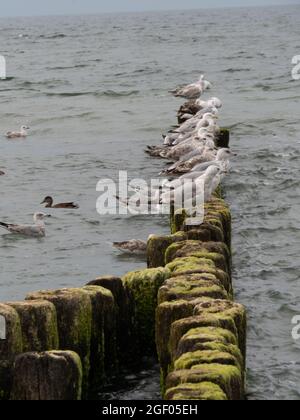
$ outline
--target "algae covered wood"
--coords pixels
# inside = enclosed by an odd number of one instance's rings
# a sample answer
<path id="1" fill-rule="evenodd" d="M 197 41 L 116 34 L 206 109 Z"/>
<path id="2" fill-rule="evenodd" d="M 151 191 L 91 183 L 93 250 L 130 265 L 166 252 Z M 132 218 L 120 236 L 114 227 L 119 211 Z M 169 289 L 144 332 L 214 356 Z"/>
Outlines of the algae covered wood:
<path id="1" fill-rule="evenodd" d="M 179 300 L 183 300 L 192 301 L 198 298 L 206 297 L 216 299 L 228 299 L 229 297 L 226 290 L 222 284 L 214 275 L 207 273 L 197 274 L 183 275 L 171 278 L 165 282 L 165 284 L 159 289 L 158 300 L 160 304 L 166 301 Z"/>
<path id="2" fill-rule="evenodd" d="M 244 360 L 246 360 L 246 342 L 247 320 L 245 307 L 237 303 L 226 300 L 220 300 L 216 299 L 209 302 L 201 302 L 195 307 L 194 314 L 202 316 L 213 314 L 220 317 L 230 317 L 233 321 L 236 327 L 238 336 L 238 341 L 239 347 L 242 353 Z"/>
<path id="3" fill-rule="evenodd" d="M 70 350 L 75 352 L 80 356 L 83 369 L 83 396 L 87 397 L 89 385 L 90 359 L 92 324 L 92 306 L 90 297 L 87 292 L 81 289 L 61 289 L 57 290 L 40 291 L 28 294 L 26 300 L 46 300 L 53 303 L 57 312 L 59 339 L 61 350 Z"/>
<path id="4" fill-rule="evenodd" d="M 90 392 L 95 393 L 103 387 L 106 377 L 110 377 L 118 372 L 117 344 L 116 333 L 116 308 L 113 296 L 109 290 L 99 286 L 90 286 L 92 285 L 83 287 L 83 289 L 90 297 L 92 305 L 92 330 L 91 341 L 90 364 L 89 384 Z"/>
<path id="5" fill-rule="evenodd" d="M 132 313 L 131 312 L 132 306 L 129 301 L 124 285 L 120 277 L 108 276 L 99 277 L 92 281 L 87 284 L 90 286 L 100 286 L 111 291 L 115 302 L 116 320 L 117 326 L 116 324 L 117 332 L 116 330 L 117 348 L 117 357 L 119 364 L 124 365 L 128 364 L 130 361 L 128 355 L 130 355 L 128 351 L 130 347 L 130 339 L 131 333 L 130 333 Z"/>
<path id="6" fill-rule="evenodd" d="M 132 327 L 130 328 L 132 336 L 131 338 L 132 344 L 136 346 L 135 351 L 144 355 L 152 355 L 155 348 L 155 313 L 157 305 L 157 299 L 158 291 L 166 279 L 170 277 L 170 270 L 163 268 L 152 268 L 154 269 L 149 269 L 132 272 L 125 275 L 122 280 L 127 294 L 132 307 Z"/>
<path id="7" fill-rule="evenodd" d="M 177 301 L 165 302 L 158 305 L 156 312 L 156 344 L 158 356 L 161 368 L 162 376 L 162 383 L 164 383 L 165 378 L 168 372 L 171 361 L 171 357 L 169 349 L 169 344 L 170 330 L 172 323 L 180 319 L 192 316 L 194 308 L 194 303 L 181 300 L 175 300 Z"/>
<path id="8" fill-rule="evenodd" d="M 210 345 L 217 346 L 219 345 L 228 347 L 233 346 L 238 347 L 238 341 L 236 335 L 229 331 L 225 329 L 214 327 L 200 327 L 189 330 L 180 340 L 177 347 L 176 353 L 173 358 L 178 358 L 182 355 L 186 353 L 204 349 L 209 347 Z M 199 304 L 196 301 L 194 308 Z"/>
<path id="9" fill-rule="evenodd" d="M 171 262 L 175 259 L 184 257 L 193 256 L 205 258 L 205 255 L 215 254 L 218 255 L 222 255 L 225 260 L 225 263 L 220 260 L 221 267 L 219 267 L 230 274 L 231 270 L 231 256 L 230 251 L 225 243 L 219 242 L 202 242 L 198 240 L 188 240 L 170 245 L 167 249 L 165 253 L 165 260 L 166 264 Z"/>
<path id="10" fill-rule="evenodd" d="M 0 400 L 9 398 L 11 387 L 12 374 L 11 370 L 15 357 L 23 351 L 22 333 L 20 320 L 18 314 L 15 309 L 7 305 L 0 303 L 0 315 L 5 324 L 2 332 L 4 333 L 0 340 Z"/>
<path id="11" fill-rule="evenodd" d="M 76 353 L 69 351 L 52 351 L 43 353 L 25 353 L 17 357 L 14 368 L 13 378 L 14 376 L 11 400 L 81 400 L 82 373 L 82 369 L 80 357 Z"/>
<path id="12" fill-rule="evenodd" d="M 177 321 L 173 323 L 171 327 L 170 342 L 170 349 L 173 360 L 176 359 L 177 350 L 180 339 L 190 330 L 195 328 L 204 327 L 213 327 L 225 329 L 229 331 L 234 334 L 238 340 L 238 334 L 236 326 L 232 318 L 229 316 L 218 314 L 206 314 L 199 316 L 194 316 Z"/>
<path id="13" fill-rule="evenodd" d="M 32 352 L 40 352 L 59 349 L 59 341 L 57 323 L 57 316 L 55 306 L 50 302 L 41 300 L 43 301 L 34 301 L 12 302 L 6 303 L 15 309 L 19 316 L 21 324 L 23 345 L 23 353 Z"/>
<path id="14" fill-rule="evenodd" d="M 154 268 L 161 267 L 165 265 L 165 253 L 167 249 L 171 244 L 176 243 L 183 241 L 187 239 L 187 234 L 183 232 L 178 232 L 173 235 L 163 236 L 150 235 L 147 245 L 147 252 L 148 268 Z"/>
<path id="15" fill-rule="evenodd" d="M 221 388 L 217 385 L 213 383 L 207 382 L 201 382 L 199 383 L 185 383 L 173 388 L 168 389 L 165 395 L 165 400 L 187 400 L 210 401 L 227 401 L 228 399 L 226 395 Z"/>
<path id="16" fill-rule="evenodd" d="M 215 141 L 216 145 L 216 147 L 221 148 L 227 148 L 229 147 L 230 139 L 230 130 L 227 128 L 221 128 L 220 132 Z"/>
<path id="17" fill-rule="evenodd" d="M 199 384 L 205 382 L 214 383 L 220 387 L 226 395 L 229 400 L 241 400 L 244 398 L 243 391 L 243 384 L 240 370 L 235 366 L 219 364 L 203 364 L 200 366 L 194 366 L 192 369 L 180 370 L 175 371 L 169 374 L 166 381 L 166 385 L 167 389 L 171 389 L 186 383 L 192 383 Z"/>
<path id="18" fill-rule="evenodd" d="M 186 353 L 179 357 L 174 363 L 174 370 L 189 369 L 194 366 L 198 366 L 202 364 L 208 364 L 212 363 L 217 364 L 234 366 L 241 370 L 241 356 L 238 352 L 237 346 L 235 350 L 231 349 L 225 346 L 225 351 L 216 350 L 200 350 Z"/>

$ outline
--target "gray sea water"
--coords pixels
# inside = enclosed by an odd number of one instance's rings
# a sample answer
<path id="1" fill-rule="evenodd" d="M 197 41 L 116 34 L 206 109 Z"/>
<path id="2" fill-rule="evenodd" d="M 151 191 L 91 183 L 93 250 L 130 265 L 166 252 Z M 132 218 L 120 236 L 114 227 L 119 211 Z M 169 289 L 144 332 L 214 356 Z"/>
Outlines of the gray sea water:
<path id="1" fill-rule="evenodd" d="M 0 140 L 0 169 L 7 173 L 0 178 L 0 219 L 9 222 L 30 222 L 33 212 L 41 209 L 39 204 L 46 195 L 53 195 L 57 202 L 74 200 L 81 205 L 78 211 L 52 211 L 53 218 L 47 222 L 47 237 L 42 240 L 13 238 L 0 232 L 0 301 L 24 298 L 27 292 L 40 289 L 81 285 L 101 274 L 121 274 L 145 266 L 144 261 L 120 256 L 109 246 L 113 240 L 146 239 L 149 233 L 168 233 L 167 218 L 143 216 L 135 217 L 100 217 L 96 212 L 96 182 L 103 177 L 116 179 L 119 169 L 128 170 L 130 177 L 142 176 L 147 179 L 157 175 L 163 162 L 149 158 L 142 152 L 146 145 L 159 143 L 162 135 L 175 121 L 175 113 L 181 103 L 166 92 L 179 84 L 192 81 L 203 71 L 215 86 L 211 93 L 225 101 L 220 124 L 232 128 L 231 146 L 239 155 L 225 184 L 226 197 L 232 208 L 234 219 L 233 231 L 234 277 L 236 299 L 248 308 L 249 323 L 248 344 L 248 393 L 250 399 L 300 399 L 300 344 L 291 339 L 291 318 L 300 313 L 299 260 L 299 143 L 299 115 L 300 83 L 291 79 L 292 56 L 300 54 L 299 28 L 300 6 L 267 8 L 210 10 L 74 17 L 0 19 L 0 54 L 6 56 L 9 80 L 0 81 L 1 134 L 27 123 L 31 128 L 30 135 L 25 141 L 8 141 L 2 136 Z M 114 393 L 114 398 L 154 398 L 158 391 L 158 374 L 152 372 L 137 385 L 135 377 L 129 392 Z"/>

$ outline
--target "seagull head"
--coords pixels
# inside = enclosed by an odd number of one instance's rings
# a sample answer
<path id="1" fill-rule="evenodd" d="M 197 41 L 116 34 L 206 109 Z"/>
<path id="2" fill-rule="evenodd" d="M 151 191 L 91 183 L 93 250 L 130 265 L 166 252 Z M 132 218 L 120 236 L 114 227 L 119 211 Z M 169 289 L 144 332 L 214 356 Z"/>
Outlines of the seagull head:
<path id="1" fill-rule="evenodd" d="M 218 175 L 222 171 L 220 167 L 216 165 L 210 165 L 205 172 L 205 178 L 213 178 Z"/>
<path id="2" fill-rule="evenodd" d="M 229 148 L 222 148 L 220 149 L 219 149 L 217 154 L 216 159 L 220 161 L 225 161 L 230 159 L 230 157 L 235 156 L 237 156 L 237 154 L 232 152 Z"/>
<path id="3" fill-rule="evenodd" d="M 35 223 L 40 222 L 38 221 L 42 221 L 46 218 L 48 218 L 52 216 L 50 215 L 45 213 L 37 212 L 39 213 L 35 213 L 33 217 Z"/>
<path id="4" fill-rule="evenodd" d="M 219 98 L 215 97 L 214 97 L 210 99 L 211 104 L 216 108 L 221 108 L 222 106 L 222 102 Z"/>

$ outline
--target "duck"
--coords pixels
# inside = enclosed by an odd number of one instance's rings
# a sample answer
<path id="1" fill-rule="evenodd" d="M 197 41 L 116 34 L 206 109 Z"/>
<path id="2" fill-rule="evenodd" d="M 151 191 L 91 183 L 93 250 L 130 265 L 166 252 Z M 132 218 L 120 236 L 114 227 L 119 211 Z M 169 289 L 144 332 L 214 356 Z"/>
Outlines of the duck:
<path id="1" fill-rule="evenodd" d="M 46 204 L 45 206 L 46 208 L 63 209 L 78 209 L 79 207 L 76 203 L 72 202 L 65 203 L 61 203 L 54 205 L 53 204 L 54 201 L 52 197 L 51 196 L 47 196 L 42 202 L 41 204 Z"/>
<path id="2" fill-rule="evenodd" d="M 6 133 L 6 137 L 10 139 L 20 138 L 24 138 L 27 137 L 27 132 L 30 128 L 27 126 L 23 125 L 22 127 L 21 125 L 20 131 L 10 131 Z"/>

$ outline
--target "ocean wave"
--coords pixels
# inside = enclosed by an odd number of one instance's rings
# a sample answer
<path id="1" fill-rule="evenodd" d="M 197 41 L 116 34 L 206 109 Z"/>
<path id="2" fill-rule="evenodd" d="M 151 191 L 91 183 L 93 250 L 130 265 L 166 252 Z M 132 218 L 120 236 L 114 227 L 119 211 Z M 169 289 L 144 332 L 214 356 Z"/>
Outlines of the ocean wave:
<path id="1" fill-rule="evenodd" d="M 94 92 L 44 92 L 45 96 L 52 97 L 70 97 L 85 96 L 94 95 Z"/>
<path id="2" fill-rule="evenodd" d="M 69 66 L 63 66 L 51 67 L 47 67 L 47 70 L 52 70 L 56 71 L 63 70 L 70 70 L 74 69 L 90 67 L 89 66 L 88 64 L 75 64 L 77 65 Z"/>
<path id="3" fill-rule="evenodd" d="M 242 72 L 248 72 L 252 70 L 249 68 L 230 68 L 223 71 L 229 73 Z"/>
<path id="4" fill-rule="evenodd" d="M 56 33 L 58 34 L 46 35 L 40 35 L 39 38 L 46 39 L 58 39 L 67 37 L 67 35 L 62 33 Z"/>
<path id="5" fill-rule="evenodd" d="M 106 90 L 108 91 L 94 93 L 96 94 L 94 95 L 98 97 L 104 96 L 111 97 L 123 97 L 134 96 L 140 93 L 140 91 L 138 90 L 126 91 L 122 91 Z"/>
<path id="6" fill-rule="evenodd" d="M 113 97 L 111 98 L 125 97 L 137 95 L 139 92 L 138 90 L 128 91 L 120 91 L 106 90 L 108 91 L 96 92 L 91 91 L 83 92 L 44 92 L 45 96 L 52 97 L 74 97 L 85 96 L 104 97 Z"/>

